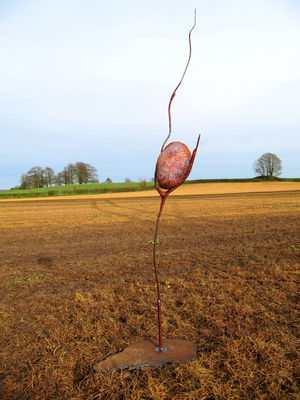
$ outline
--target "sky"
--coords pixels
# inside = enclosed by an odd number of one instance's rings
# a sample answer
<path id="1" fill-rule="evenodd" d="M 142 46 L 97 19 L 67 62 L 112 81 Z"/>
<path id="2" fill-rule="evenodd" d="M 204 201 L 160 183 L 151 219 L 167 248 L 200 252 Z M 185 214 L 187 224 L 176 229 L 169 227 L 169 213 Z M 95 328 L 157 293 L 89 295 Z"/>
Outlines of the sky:
<path id="1" fill-rule="evenodd" d="M 201 140 L 197 156 L 189 179 L 222 178 L 246 178 L 255 176 L 252 164 L 265 152 L 275 153 L 282 161 L 282 177 L 300 177 L 300 2 L 296 0 L 148 0 L 0 0 L 0 189 L 8 189 L 20 184 L 20 176 L 34 166 L 51 167 L 58 173 L 69 163 L 83 161 L 97 168 L 100 182 L 110 178 L 115 182 L 122 182 L 127 178 L 135 180 L 152 178 L 162 144 L 168 134 L 168 117 L 167 110 L 170 97 L 181 77 L 188 57 L 188 33 L 193 24 L 195 7 L 197 10 L 197 24 L 192 34 L 192 59 L 185 78 L 172 104 L 172 120 L 173 130 L 170 141 L 182 141 L 193 151 L 199 133 Z"/>

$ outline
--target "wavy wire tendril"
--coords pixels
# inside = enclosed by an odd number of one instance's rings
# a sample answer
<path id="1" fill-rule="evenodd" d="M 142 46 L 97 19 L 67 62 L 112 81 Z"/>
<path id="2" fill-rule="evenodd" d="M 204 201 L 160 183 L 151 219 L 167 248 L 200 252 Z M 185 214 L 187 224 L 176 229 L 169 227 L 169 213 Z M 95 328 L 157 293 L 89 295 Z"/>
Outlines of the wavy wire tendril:
<path id="1" fill-rule="evenodd" d="M 196 8 L 194 11 L 194 24 L 189 33 L 189 55 L 187 63 L 185 69 L 181 78 L 179 82 L 171 96 L 169 103 L 168 109 L 169 127 L 169 133 L 162 146 L 161 151 L 161 153 L 164 149 L 166 143 L 169 139 L 171 135 L 172 130 L 171 115 L 171 105 L 174 98 L 176 94 L 177 89 L 179 88 L 184 78 L 190 62 L 191 58 L 192 51 L 191 40 L 191 34 L 196 25 Z"/>

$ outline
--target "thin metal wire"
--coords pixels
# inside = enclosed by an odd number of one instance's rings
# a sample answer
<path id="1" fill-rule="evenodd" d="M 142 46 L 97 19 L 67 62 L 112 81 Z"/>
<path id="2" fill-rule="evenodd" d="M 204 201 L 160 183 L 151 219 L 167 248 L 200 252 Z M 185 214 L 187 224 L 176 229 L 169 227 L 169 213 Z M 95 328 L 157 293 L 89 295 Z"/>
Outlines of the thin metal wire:
<path id="1" fill-rule="evenodd" d="M 158 229 L 160 217 L 163 209 L 164 203 L 165 205 L 166 196 L 162 196 L 161 198 L 161 202 L 159 211 L 156 222 L 155 234 L 154 234 L 153 255 L 153 263 L 155 275 L 156 284 L 157 292 L 157 309 L 158 319 L 159 341 L 159 351 L 161 352 L 163 351 L 162 330 L 161 309 L 160 287 L 159 286 L 158 274 L 156 264 L 156 245 Z"/>
<path id="2" fill-rule="evenodd" d="M 191 58 L 192 51 L 191 40 L 191 34 L 196 25 L 196 8 L 194 11 L 194 24 L 189 33 L 188 40 L 189 38 L 189 55 L 187 63 L 185 69 L 181 78 L 179 82 L 171 96 L 168 107 L 169 128 L 169 133 L 167 137 L 163 143 L 161 150 L 161 152 L 163 151 L 166 143 L 170 137 L 171 135 L 172 130 L 171 113 L 171 105 L 174 98 L 177 90 L 181 84 L 183 80 L 189 65 Z"/>

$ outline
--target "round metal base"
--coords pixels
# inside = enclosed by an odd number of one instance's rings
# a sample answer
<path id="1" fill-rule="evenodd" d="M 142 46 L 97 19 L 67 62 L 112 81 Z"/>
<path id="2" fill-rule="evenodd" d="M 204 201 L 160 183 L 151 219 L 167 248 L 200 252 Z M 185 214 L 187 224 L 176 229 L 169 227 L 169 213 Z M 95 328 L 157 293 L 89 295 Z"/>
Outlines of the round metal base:
<path id="1" fill-rule="evenodd" d="M 165 339 L 163 343 L 164 345 L 164 352 L 157 351 L 158 345 L 156 340 L 152 339 L 130 345 L 121 352 L 111 356 L 93 366 L 94 371 L 114 371 L 128 368 L 129 369 L 135 369 L 149 366 L 153 366 L 155 367 L 160 366 L 166 363 L 187 363 L 197 356 L 197 352 L 195 343 L 177 339 Z"/>

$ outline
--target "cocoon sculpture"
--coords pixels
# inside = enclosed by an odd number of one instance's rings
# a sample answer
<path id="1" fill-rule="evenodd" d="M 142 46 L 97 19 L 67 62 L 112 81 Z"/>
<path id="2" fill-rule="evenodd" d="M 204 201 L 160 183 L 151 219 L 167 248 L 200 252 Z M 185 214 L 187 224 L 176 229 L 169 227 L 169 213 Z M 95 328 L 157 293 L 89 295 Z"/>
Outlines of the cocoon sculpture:
<path id="1" fill-rule="evenodd" d="M 157 181 L 160 187 L 164 189 L 171 189 L 179 184 L 186 179 L 189 170 L 191 158 L 191 154 L 190 151 L 186 145 L 180 142 L 172 142 L 162 151 L 158 159 L 156 167 L 156 175 Z"/>
<path id="2" fill-rule="evenodd" d="M 177 339 L 163 339 L 162 330 L 162 319 L 160 289 L 156 259 L 156 248 L 158 228 L 160 218 L 166 200 L 169 194 L 184 182 L 187 178 L 192 168 L 199 144 L 200 134 L 195 148 L 192 154 L 186 145 L 180 142 L 173 142 L 164 147 L 171 134 L 172 127 L 171 122 L 171 105 L 177 90 L 181 84 L 189 64 L 191 56 L 191 33 L 196 24 L 196 9 L 194 24 L 189 33 L 189 46 L 190 50 L 189 57 L 185 70 L 179 83 L 171 96 L 168 108 L 169 124 L 169 134 L 163 144 L 156 165 L 154 181 L 155 187 L 161 198 L 160 208 L 157 216 L 153 244 L 153 263 L 157 294 L 158 339 L 153 339 L 145 340 L 141 342 L 132 344 L 119 353 L 110 356 L 94 366 L 94 371 L 114 371 L 127 368 L 132 369 L 140 368 L 148 366 L 159 366 L 165 363 L 186 363 L 196 357 L 196 344 L 185 340 Z"/>

